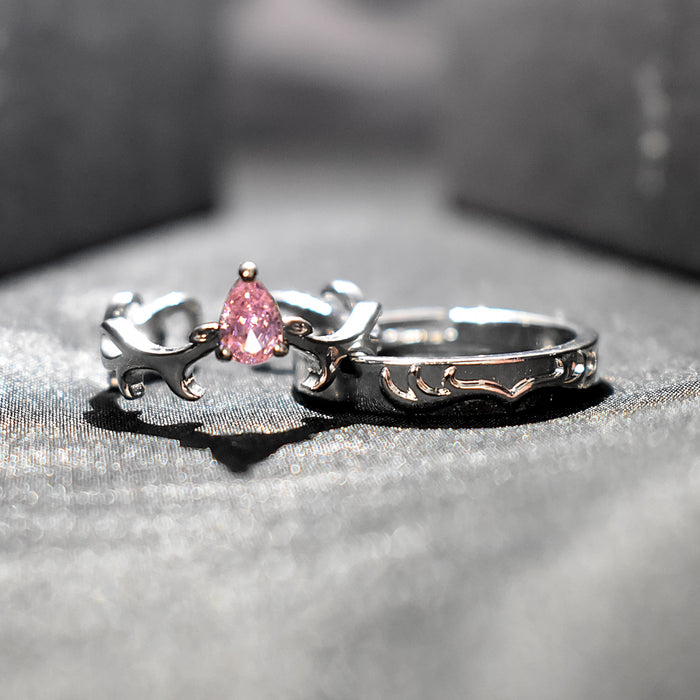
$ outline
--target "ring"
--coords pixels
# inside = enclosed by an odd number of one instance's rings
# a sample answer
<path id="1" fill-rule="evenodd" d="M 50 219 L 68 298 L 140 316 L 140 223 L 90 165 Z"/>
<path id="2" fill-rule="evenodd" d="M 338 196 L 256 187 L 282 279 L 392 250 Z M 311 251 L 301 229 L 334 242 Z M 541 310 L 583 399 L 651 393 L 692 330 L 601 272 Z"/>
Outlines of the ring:
<path id="1" fill-rule="evenodd" d="M 595 384 L 598 362 L 597 333 L 583 326 L 540 314 L 483 307 L 407 309 L 382 313 L 381 304 L 364 300 L 358 286 L 349 281 L 333 281 L 318 296 L 296 291 L 269 292 L 257 279 L 257 267 L 248 261 L 239 267 L 239 277 L 225 300 L 218 323 L 200 323 L 200 306 L 182 293 L 171 293 L 147 305 L 135 293 L 119 292 L 107 308 L 102 326 L 101 355 L 112 385 L 130 400 L 143 396 L 148 376 L 159 375 L 176 395 L 188 400 L 200 399 L 205 390 L 195 382 L 192 371 L 195 363 L 212 352 L 221 360 L 257 365 L 287 354 L 294 347 L 293 388 L 298 399 L 312 398 L 322 403 L 351 405 L 355 410 L 381 413 L 435 409 L 461 400 L 491 397 L 510 404 L 541 388 L 585 389 Z M 167 320 L 176 313 L 184 313 L 192 329 L 185 345 L 167 346 Z"/>
<path id="2" fill-rule="evenodd" d="M 205 391 L 193 377 L 193 365 L 212 352 L 221 361 L 235 360 L 246 365 L 260 365 L 276 357 L 286 356 L 291 345 L 315 358 L 315 369 L 310 370 L 305 385 L 320 391 L 332 382 L 340 362 L 350 353 L 371 351 L 371 331 L 377 322 L 381 309 L 379 303 L 360 300 L 361 293 L 354 283 L 342 281 L 331 283 L 320 300 L 303 293 L 290 291 L 278 294 L 286 299 L 284 321 L 274 296 L 257 280 L 257 266 L 249 261 L 239 266 L 239 277 L 231 289 L 223 305 L 218 322 L 201 323 L 201 305 L 181 292 L 172 292 L 148 304 L 135 292 L 118 292 L 107 307 L 101 327 L 100 354 L 112 388 L 118 389 L 126 399 L 137 399 L 144 395 L 148 378 L 159 376 L 177 396 L 192 401 L 200 399 Z M 174 346 L 169 343 L 168 320 L 176 314 L 184 314 L 192 330 L 184 343 Z M 321 335 L 315 330 L 322 324 L 330 324 L 334 327 Z M 297 307 L 304 316 L 292 313 Z"/>
<path id="3" fill-rule="evenodd" d="M 320 386 L 314 381 L 319 372 L 312 355 L 297 355 L 294 374 L 294 388 L 301 396 L 328 402 L 349 404 L 358 410 L 379 413 L 436 408 L 470 398 L 495 398 L 507 403 L 515 402 L 536 389 L 558 387 L 570 389 L 585 389 L 596 383 L 598 361 L 597 334 L 588 328 L 546 316 L 526 312 L 480 307 L 456 307 L 398 310 L 382 314 L 374 331 L 375 344 L 371 352 L 349 352 L 337 369 L 333 381 Z"/>

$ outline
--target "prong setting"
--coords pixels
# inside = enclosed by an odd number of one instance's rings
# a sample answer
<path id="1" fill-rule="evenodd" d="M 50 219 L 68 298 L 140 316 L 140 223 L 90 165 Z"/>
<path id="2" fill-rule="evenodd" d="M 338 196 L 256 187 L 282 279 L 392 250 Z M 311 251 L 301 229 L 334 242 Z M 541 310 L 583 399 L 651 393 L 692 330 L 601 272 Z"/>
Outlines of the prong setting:
<path id="1" fill-rule="evenodd" d="M 255 280 L 257 276 L 258 271 L 257 266 L 254 262 L 250 261 L 244 261 L 239 267 L 238 273 L 241 280 L 251 282 Z"/>
<path id="2" fill-rule="evenodd" d="M 220 359 L 227 360 L 232 359 L 245 365 L 257 365 L 266 362 L 284 350 L 276 347 L 285 341 L 283 320 L 274 298 L 259 280 L 257 266 L 252 261 L 242 262 L 239 268 L 239 277 L 231 288 L 224 302 L 219 319 L 219 345 L 221 349 L 217 355 Z"/>
<path id="3" fill-rule="evenodd" d="M 192 343 L 204 343 L 216 334 L 218 334 L 219 327 L 219 323 L 205 323 L 199 325 L 193 329 L 189 336 L 189 341 Z"/>
<path id="4" fill-rule="evenodd" d="M 289 344 L 285 341 L 276 344 L 273 350 L 274 355 L 277 357 L 282 357 L 286 356 L 289 352 Z"/>
<path id="5" fill-rule="evenodd" d="M 215 355 L 218 360 L 228 362 L 232 360 L 232 354 L 229 348 L 225 347 L 227 346 L 218 345 L 215 351 Z"/>

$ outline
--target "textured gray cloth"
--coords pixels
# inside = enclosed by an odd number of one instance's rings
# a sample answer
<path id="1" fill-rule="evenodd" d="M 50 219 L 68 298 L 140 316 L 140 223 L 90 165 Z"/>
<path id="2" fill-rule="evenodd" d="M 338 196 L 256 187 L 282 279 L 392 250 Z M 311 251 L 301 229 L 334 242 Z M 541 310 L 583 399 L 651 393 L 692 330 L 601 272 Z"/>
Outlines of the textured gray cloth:
<path id="1" fill-rule="evenodd" d="M 482 699 L 697 698 L 700 691 L 700 550 L 696 536 L 700 527 L 700 289 L 692 281 L 589 253 L 488 219 L 462 218 L 445 208 L 430 170 L 410 161 L 272 161 L 256 157 L 241 170 L 235 209 L 168 227 L 4 282 L 0 287 L 0 672 L 3 698 L 463 698 Z M 285 362 L 269 372 L 205 361 L 198 380 L 210 390 L 198 404 L 181 403 L 159 385 L 149 386 L 145 399 L 130 403 L 104 393 L 105 377 L 97 354 L 98 326 L 104 306 L 115 290 L 133 288 L 150 298 L 179 287 L 201 298 L 213 321 L 240 260 L 254 258 L 268 287 L 316 290 L 333 276 L 351 278 L 386 306 L 487 303 L 572 316 L 599 329 L 602 340 L 602 373 L 609 385 L 577 401 L 553 398 L 545 408 L 508 415 L 425 420 L 412 425 L 340 415 L 325 417 L 293 402 Z"/>

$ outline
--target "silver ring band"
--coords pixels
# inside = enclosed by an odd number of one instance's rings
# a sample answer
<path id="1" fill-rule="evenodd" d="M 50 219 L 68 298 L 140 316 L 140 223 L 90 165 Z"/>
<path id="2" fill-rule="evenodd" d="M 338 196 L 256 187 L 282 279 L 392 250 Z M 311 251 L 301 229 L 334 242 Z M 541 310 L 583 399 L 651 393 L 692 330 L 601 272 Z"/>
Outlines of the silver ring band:
<path id="1" fill-rule="evenodd" d="M 384 313 L 380 316 L 371 336 L 372 342 L 348 354 L 338 366 L 333 381 L 321 387 L 308 379 L 318 376 L 317 359 L 309 353 L 295 354 L 294 386 L 299 395 L 328 402 L 349 404 L 359 410 L 379 413 L 436 408 L 465 399 L 491 397 L 507 402 L 517 401 L 534 390 L 547 387 L 586 388 L 595 383 L 598 363 L 597 334 L 591 329 L 555 318 L 526 312 L 480 307 L 455 307 L 450 309 L 440 308 L 400 310 Z M 277 299 L 283 309 L 287 306 L 284 292 Z M 304 311 L 295 304 L 293 313 L 303 315 Z"/>

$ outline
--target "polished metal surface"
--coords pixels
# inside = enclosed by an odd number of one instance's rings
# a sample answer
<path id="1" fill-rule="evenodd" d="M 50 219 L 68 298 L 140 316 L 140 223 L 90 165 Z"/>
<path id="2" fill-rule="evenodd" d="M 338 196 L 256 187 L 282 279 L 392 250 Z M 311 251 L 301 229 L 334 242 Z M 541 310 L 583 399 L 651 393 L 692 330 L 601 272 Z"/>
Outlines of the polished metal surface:
<path id="1" fill-rule="evenodd" d="M 324 335 L 318 335 L 314 333 L 311 325 L 307 323 L 292 322 L 285 324 L 285 335 L 289 344 L 300 352 L 304 358 L 302 372 L 303 376 L 297 374 L 299 387 L 313 394 L 320 392 L 332 385 L 342 361 L 350 357 L 371 354 L 376 343 L 371 336 L 381 312 L 381 307 L 377 302 L 359 301 L 352 308 L 349 314 L 338 330 Z"/>
<path id="2" fill-rule="evenodd" d="M 284 343 L 279 343 L 274 355 L 284 356 L 291 345 L 295 350 L 294 389 L 303 396 L 377 413 L 438 408 L 465 399 L 490 397 L 514 403 L 533 390 L 546 387 L 585 388 L 595 383 L 597 368 L 597 333 L 587 328 L 555 318 L 526 312 L 480 307 L 409 309 L 383 313 L 378 302 L 363 301 L 360 289 L 351 282 L 335 281 L 325 288 L 320 299 L 294 290 L 274 293 L 284 320 Z M 145 306 L 137 295 L 122 292 L 114 298 L 105 315 L 101 353 L 111 381 L 127 399 L 139 398 L 145 391 L 145 379 L 149 373 L 159 374 L 176 395 L 191 401 L 201 398 L 205 390 L 195 382 L 190 368 L 198 360 L 214 351 L 223 359 L 216 322 L 199 325 L 199 305 L 176 292 Z M 165 347 L 166 319 L 181 311 L 195 327 L 184 346 Z"/>
<path id="3" fill-rule="evenodd" d="M 597 366 L 597 336 L 592 330 L 531 313 L 481 307 L 470 308 L 456 307 L 448 310 L 436 309 L 430 314 L 399 311 L 394 318 L 387 314 L 381 325 L 382 344 L 379 356 L 357 358 L 354 369 L 360 373 L 358 401 L 382 408 L 374 389 L 378 374 L 381 393 L 392 405 L 403 408 L 436 406 L 462 399 L 489 396 L 508 402 L 516 401 L 532 390 L 544 387 L 586 388 L 595 382 Z"/>
<path id="4" fill-rule="evenodd" d="M 102 337 L 100 347 L 103 364 L 108 371 L 111 386 L 118 389 L 128 399 L 140 398 L 145 392 L 145 382 L 149 374 L 158 374 L 177 396 L 192 401 L 201 398 L 205 390 L 194 380 L 191 370 L 193 364 L 214 350 L 218 343 L 218 326 L 213 323 L 195 327 L 188 339 L 187 343 L 177 347 L 164 346 L 167 336 L 165 323 L 173 314 L 184 313 L 190 325 L 196 325 L 199 320 L 200 312 L 198 303 L 177 292 L 166 295 L 147 305 L 143 304 L 140 296 L 129 292 L 121 292 L 114 296 L 106 311 L 102 327 Z"/>
<path id="5" fill-rule="evenodd" d="M 586 388 L 595 383 L 598 362 L 597 334 L 588 328 L 547 316 L 503 309 L 455 307 L 451 309 L 409 309 L 384 313 L 378 320 L 373 349 L 359 348 L 347 352 L 347 360 L 339 365 L 332 381 L 316 387 L 311 386 L 306 378 L 315 368 L 308 354 L 298 355 L 295 367 L 295 388 L 301 395 L 336 403 L 346 403 L 362 410 L 381 412 L 435 408 L 464 399 L 492 397 L 508 402 L 516 401 L 535 389 L 547 387 Z"/>
<path id="6" fill-rule="evenodd" d="M 219 324 L 211 322 L 197 325 L 201 315 L 199 303 L 178 292 L 172 292 L 145 306 L 139 295 L 131 292 L 120 292 L 114 296 L 107 308 L 102 326 L 101 353 L 103 364 L 109 373 L 110 384 L 129 400 L 144 396 L 148 375 L 159 375 L 174 393 L 183 399 L 194 401 L 201 398 L 206 390 L 195 381 L 192 372 L 193 364 L 214 351 L 218 360 L 231 361 L 231 354 L 219 342 Z M 306 373 L 301 384 L 310 391 L 319 391 L 332 383 L 339 363 L 352 353 L 371 353 L 374 341 L 370 336 L 382 310 L 377 302 L 359 301 L 360 290 L 351 282 L 333 281 L 325 291 L 326 297 L 332 300 L 332 304 L 302 293 L 292 291 L 281 293 L 280 307 L 287 312 L 284 324 L 284 341 L 275 346 L 275 357 L 285 357 L 291 345 L 309 356 Z M 166 320 L 178 313 L 184 313 L 189 324 L 195 326 L 189 335 L 187 343 L 177 347 L 164 346 L 167 335 Z M 253 263 L 243 263 L 240 274 L 243 279 L 254 279 L 256 272 Z M 316 331 L 310 321 L 294 314 L 302 314 L 316 324 Z"/>

